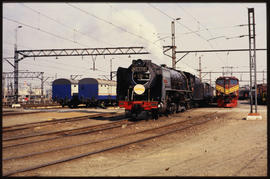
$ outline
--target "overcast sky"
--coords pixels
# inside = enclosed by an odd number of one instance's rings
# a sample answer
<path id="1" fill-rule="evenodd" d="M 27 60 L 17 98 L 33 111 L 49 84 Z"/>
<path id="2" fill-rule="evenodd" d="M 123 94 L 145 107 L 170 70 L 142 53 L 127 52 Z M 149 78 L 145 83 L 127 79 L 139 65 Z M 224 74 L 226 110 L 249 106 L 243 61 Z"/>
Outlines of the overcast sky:
<path id="1" fill-rule="evenodd" d="M 238 26 L 248 23 L 248 8 L 255 8 L 256 38 L 256 48 L 266 48 L 266 3 L 260 3 L 111 3 L 61 3 L 3 3 L 3 57 L 14 57 L 15 27 L 22 26 L 17 33 L 18 50 L 32 49 L 75 48 L 129 47 L 134 46 L 144 46 L 151 54 L 147 55 L 115 56 L 96 56 L 96 71 L 91 70 L 93 63 L 91 56 L 79 57 L 61 57 L 57 59 L 53 57 L 31 58 L 26 58 L 19 63 L 19 70 L 26 70 L 36 72 L 44 72 L 46 77 L 68 78 L 72 75 L 81 75 L 83 77 L 105 78 L 101 75 L 110 75 L 110 59 L 113 58 L 113 72 L 119 67 L 128 67 L 133 59 L 149 59 L 158 64 L 166 64 L 171 67 L 171 59 L 163 54 L 162 46 L 171 45 L 171 21 L 176 18 L 182 18 L 175 23 L 176 41 L 177 50 L 201 50 L 249 48 L 248 37 L 236 38 L 243 35 L 248 35 L 248 26 Z M 198 60 L 201 55 L 202 62 L 202 71 L 222 71 L 222 67 L 233 66 L 233 71 L 249 71 L 249 52 L 244 52 L 208 53 L 187 54 L 177 65 L 177 69 L 188 71 L 197 75 L 197 70 L 199 65 Z M 267 58 L 266 51 L 257 51 L 257 71 L 267 70 L 266 65 Z M 12 66 L 4 61 L 3 66 L 3 72 L 13 71 Z M 249 74 L 240 75 L 234 74 L 240 79 L 249 80 Z M 212 75 L 213 81 L 221 74 Z M 262 80 L 262 74 L 258 74 L 258 80 Z M 177 54 L 178 59 L 184 54 Z M 210 75 L 203 75 L 206 80 Z M 171 56 L 171 51 L 166 52 Z M 24 81 L 20 79 L 20 84 Z"/>

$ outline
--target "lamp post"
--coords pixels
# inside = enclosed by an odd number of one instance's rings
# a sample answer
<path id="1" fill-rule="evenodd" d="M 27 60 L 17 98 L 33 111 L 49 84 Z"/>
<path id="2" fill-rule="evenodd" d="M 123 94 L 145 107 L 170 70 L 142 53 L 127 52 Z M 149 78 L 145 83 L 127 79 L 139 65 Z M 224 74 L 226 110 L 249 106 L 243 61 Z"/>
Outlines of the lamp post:
<path id="1" fill-rule="evenodd" d="M 110 61 L 110 80 L 112 80 L 112 59 L 113 59 L 115 58 L 111 58 Z"/>
<path id="2" fill-rule="evenodd" d="M 175 18 L 177 19 L 174 19 L 171 23 L 172 38 L 172 68 L 175 69 L 176 69 L 176 55 L 175 48 L 176 50 L 175 41 L 175 22 L 176 20 L 180 20 L 180 18 Z"/>
<path id="3" fill-rule="evenodd" d="M 17 26 L 15 29 L 15 38 L 14 53 L 14 91 L 15 103 L 18 103 L 18 65 L 19 59 L 18 61 L 17 45 L 17 33 L 19 28 L 22 28 L 22 26 Z"/>
<path id="4" fill-rule="evenodd" d="M 202 77 L 201 76 L 202 72 L 201 63 L 201 57 L 204 55 L 200 55 L 202 56 L 199 56 L 199 77 L 200 81 L 202 81 Z"/>
<path id="5" fill-rule="evenodd" d="M 15 29 L 15 47 L 17 51 L 17 33 L 19 28 L 22 28 L 22 26 L 17 26 Z"/>

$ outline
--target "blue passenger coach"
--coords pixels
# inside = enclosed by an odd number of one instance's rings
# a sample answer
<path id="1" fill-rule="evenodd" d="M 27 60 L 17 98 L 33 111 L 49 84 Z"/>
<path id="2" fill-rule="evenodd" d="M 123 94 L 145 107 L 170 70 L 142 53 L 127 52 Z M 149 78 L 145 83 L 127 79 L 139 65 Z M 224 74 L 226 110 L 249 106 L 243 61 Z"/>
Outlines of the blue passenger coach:
<path id="1" fill-rule="evenodd" d="M 75 107 L 80 103 L 78 100 L 78 81 L 66 79 L 65 78 L 61 78 L 53 81 L 52 86 L 52 99 L 62 105 L 63 108 L 66 104 L 67 105 L 70 107 Z"/>
<path id="2" fill-rule="evenodd" d="M 92 106 L 99 106 L 104 107 L 104 105 L 108 105 L 110 104 L 112 105 L 116 103 L 116 81 L 113 81 L 101 79 L 88 78 L 84 78 L 78 81 L 79 88 L 79 99 L 81 103 L 86 104 L 87 107 Z"/>

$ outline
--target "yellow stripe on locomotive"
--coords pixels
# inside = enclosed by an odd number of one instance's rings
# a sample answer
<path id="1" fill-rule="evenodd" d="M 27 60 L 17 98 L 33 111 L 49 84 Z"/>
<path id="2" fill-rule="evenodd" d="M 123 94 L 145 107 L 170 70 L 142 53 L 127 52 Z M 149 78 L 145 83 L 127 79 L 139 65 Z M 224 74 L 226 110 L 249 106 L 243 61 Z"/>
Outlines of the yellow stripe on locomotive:
<path id="1" fill-rule="evenodd" d="M 216 90 L 219 92 L 227 94 L 225 95 L 238 91 L 239 89 L 239 85 L 234 86 L 228 89 L 225 89 L 224 91 L 224 87 L 217 85 L 216 86 Z"/>

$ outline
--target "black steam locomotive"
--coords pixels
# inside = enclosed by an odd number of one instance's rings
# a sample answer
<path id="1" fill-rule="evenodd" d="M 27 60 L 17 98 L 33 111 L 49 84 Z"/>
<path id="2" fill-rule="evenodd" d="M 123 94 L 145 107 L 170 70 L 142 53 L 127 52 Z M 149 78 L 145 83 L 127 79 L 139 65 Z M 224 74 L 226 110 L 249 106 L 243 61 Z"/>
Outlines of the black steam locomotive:
<path id="1" fill-rule="evenodd" d="M 129 68 L 125 68 L 119 67 L 117 71 L 117 99 L 119 103 L 119 107 L 124 107 L 127 115 L 132 115 L 133 117 L 137 117 L 143 113 L 150 113 L 154 119 L 158 118 L 158 115 L 164 113 L 168 114 L 182 111 L 188 109 L 197 104 L 208 103 L 212 101 L 214 89 L 207 83 L 201 83 L 200 79 L 193 75 L 187 72 L 175 70 L 164 65 L 159 66 L 151 62 L 151 60 L 143 60 L 139 59 L 133 61 Z"/>

